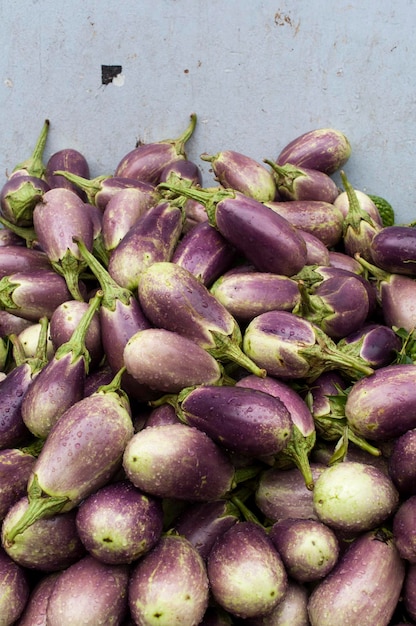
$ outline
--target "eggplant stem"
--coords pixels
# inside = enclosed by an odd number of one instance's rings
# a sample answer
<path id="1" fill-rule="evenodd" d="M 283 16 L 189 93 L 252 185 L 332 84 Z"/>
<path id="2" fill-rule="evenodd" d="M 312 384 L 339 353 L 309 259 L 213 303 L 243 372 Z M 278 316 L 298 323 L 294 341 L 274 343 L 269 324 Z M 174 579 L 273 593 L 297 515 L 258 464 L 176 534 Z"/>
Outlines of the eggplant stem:
<path id="1" fill-rule="evenodd" d="M 43 178 L 46 168 L 43 162 L 43 156 L 50 125 L 50 121 L 46 118 L 45 120 L 31 156 L 27 159 L 15 166 L 12 173 L 22 170 L 26 170 L 31 177 Z"/>

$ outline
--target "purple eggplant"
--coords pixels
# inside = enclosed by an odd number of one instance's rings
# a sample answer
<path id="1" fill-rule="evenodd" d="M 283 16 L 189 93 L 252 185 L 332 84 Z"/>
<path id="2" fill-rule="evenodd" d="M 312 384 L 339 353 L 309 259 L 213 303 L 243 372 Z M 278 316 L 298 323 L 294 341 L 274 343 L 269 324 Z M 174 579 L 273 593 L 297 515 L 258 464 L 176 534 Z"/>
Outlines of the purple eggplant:
<path id="1" fill-rule="evenodd" d="M 208 435 L 196 428 L 179 423 L 146 428 L 134 434 L 126 446 L 123 458 L 123 467 L 128 479 L 139 489 L 156 497 L 193 501 L 206 501 L 220 499 L 233 488 L 235 479 L 234 467 L 226 454 Z M 171 445 L 174 440 L 175 446 Z"/>
<path id="2" fill-rule="evenodd" d="M 0 337 L 3 339 L 12 334 L 19 335 L 23 330 L 32 326 L 33 322 L 17 316 L 9 312 L 0 309 Z"/>
<path id="3" fill-rule="evenodd" d="M 414 227 L 394 225 L 382 228 L 373 238 L 369 246 L 372 262 L 378 267 L 388 272 L 400 274 L 416 277 L 416 231 Z"/>
<path id="4" fill-rule="evenodd" d="M 232 150 L 224 150 L 212 155 L 202 153 L 201 160 L 210 162 L 216 180 L 222 187 L 232 189 L 261 202 L 266 202 L 274 199 L 276 194 L 276 186 L 274 176 L 260 163 L 248 156 Z"/>
<path id="5" fill-rule="evenodd" d="M 206 221 L 198 224 L 192 229 L 186 233 L 178 243 L 173 253 L 171 260 L 174 263 L 188 270 L 202 282 L 205 286 L 210 287 L 214 281 L 231 267 L 236 258 L 236 251 L 218 231 Z"/>
<path id="6" fill-rule="evenodd" d="M 215 543 L 208 557 L 207 564 L 207 571 L 212 594 L 216 602 L 223 608 L 234 616 L 244 619 L 264 615 L 271 612 L 285 596 L 288 581 L 286 572 L 281 558 L 264 529 L 259 525 L 253 522 L 238 522 L 220 536 Z"/>
<path id="7" fill-rule="evenodd" d="M 149 553 L 139 560 L 131 573 L 128 594 L 128 601 L 131 615 L 135 624 L 148 624 L 155 622 L 160 624 L 184 626 L 201 623 L 209 602 L 209 583 L 205 564 L 197 551 L 185 537 L 171 535 L 163 535 L 156 547 Z"/>
<path id="8" fill-rule="evenodd" d="M 118 191 L 107 203 L 102 213 L 102 233 L 104 246 L 109 253 L 115 249 L 136 221 L 146 213 L 149 208 L 157 203 L 161 196 L 155 191 L 144 190 L 138 187 L 128 187 Z"/>
<path id="9" fill-rule="evenodd" d="M 408 617 L 414 621 L 407 623 L 413 623 L 416 618 L 416 564 L 410 564 L 407 569 L 405 574 L 405 578 L 402 591 L 403 601 L 404 606 L 407 613 L 407 617 Z"/>
<path id="10" fill-rule="evenodd" d="M 0 546 L 0 613 L 2 622 L 5 626 L 14 625 L 23 612 L 30 596 L 30 587 L 27 573 L 23 567 L 13 561 L 4 550 Z"/>
<path id="11" fill-rule="evenodd" d="M 176 520 L 172 528 L 174 532 L 188 539 L 197 550 L 201 557 L 206 561 L 217 537 L 227 530 L 233 525 L 239 521 L 241 516 L 239 510 L 231 501 L 225 500 L 217 500 L 215 501 L 194 503 L 188 506 L 179 516 Z"/>
<path id="12" fill-rule="evenodd" d="M 27 496 L 22 496 L 9 510 L 2 523 L 2 545 L 10 557 L 17 563 L 23 567 L 44 572 L 50 572 L 62 570 L 79 560 L 85 553 L 85 549 L 78 535 L 75 519 L 77 514 L 74 510 L 54 515 L 36 521 L 22 533 L 16 536 L 15 540 L 10 545 L 6 538 L 9 529 L 13 527 L 21 518 L 27 510 L 29 505 Z"/>
<path id="13" fill-rule="evenodd" d="M 84 397 L 84 389 L 85 377 L 89 370 L 90 356 L 85 344 L 85 337 L 91 321 L 96 314 L 101 302 L 103 294 L 101 291 L 97 291 L 84 312 L 78 326 L 74 330 L 69 340 L 61 345 L 56 351 L 52 358 L 42 369 L 35 378 L 24 396 L 21 407 L 22 418 L 27 428 L 38 438 L 46 438 L 54 425 L 67 409 Z"/>
<path id="14" fill-rule="evenodd" d="M 346 253 L 334 250 L 329 250 L 329 265 L 334 268 L 346 270 L 359 275 L 363 274 L 363 268 L 357 260 Z"/>
<path id="15" fill-rule="evenodd" d="M 0 278 L 3 278 L 17 272 L 33 270 L 34 269 L 52 269 L 51 264 L 46 254 L 42 251 L 15 245 L 14 245 L 0 247 Z"/>
<path id="16" fill-rule="evenodd" d="M 369 195 L 358 189 L 353 189 L 354 197 L 354 202 L 357 201 L 361 210 L 368 214 L 372 221 L 373 221 L 380 226 L 383 226 L 383 224 L 381 216 L 376 205 Z M 350 198 L 347 191 L 341 191 L 334 202 L 334 204 L 341 212 L 344 218 L 346 218 L 350 209 Z"/>
<path id="17" fill-rule="evenodd" d="M 348 394 L 345 406 L 345 414 L 349 425 L 353 431 L 364 437 L 377 441 L 383 441 L 401 436 L 408 430 L 416 427 L 416 402 L 414 382 L 416 382 L 416 365 L 410 364 L 394 364 L 377 369 L 373 374 L 358 381 L 352 386 Z"/>
<path id="18" fill-rule="evenodd" d="M 43 251 L 47 254 L 52 266 L 58 273 L 63 275 L 67 283 L 69 291 L 74 299 L 83 300 L 79 287 L 79 276 L 85 267 L 77 246 L 72 239 L 76 236 L 81 237 L 90 251 L 93 245 L 93 225 L 90 216 L 85 210 L 84 202 L 72 191 L 62 188 L 55 188 L 44 194 L 42 201 L 36 205 L 33 214 L 34 225 L 39 244 Z"/>
<path id="19" fill-rule="evenodd" d="M 108 271 L 114 280 L 121 286 L 133 290 L 137 289 L 142 274 L 145 269 L 155 262 L 170 261 L 181 234 L 184 216 L 182 208 L 171 202 L 163 201 L 150 208 L 142 217 L 138 219 L 111 254 L 108 267 Z"/>
<path id="20" fill-rule="evenodd" d="M 60 175 L 55 175 L 54 172 L 58 170 L 69 172 L 86 178 L 90 178 L 90 169 L 89 164 L 85 156 L 77 150 L 72 148 L 65 148 L 52 154 L 47 161 L 44 176 L 46 181 L 51 188 L 62 187 L 69 189 L 77 194 L 84 200 L 86 200 L 86 194 L 76 185 Z"/>
<path id="21" fill-rule="evenodd" d="M 289 276 L 299 271 L 306 264 L 306 244 L 294 226 L 264 204 L 239 192 L 219 188 L 216 192 L 204 189 L 174 187 L 166 184 L 161 184 L 158 188 L 175 190 L 180 194 L 192 198 L 204 204 L 211 224 L 216 227 L 226 240 L 250 261 L 258 271 L 270 272 Z"/>
<path id="22" fill-rule="evenodd" d="M 320 201 L 332 204 L 339 194 L 339 190 L 334 180 L 327 174 L 316 169 L 301 167 L 288 163 L 284 165 L 279 165 L 273 161 L 266 159 L 263 161 L 271 167 L 276 186 L 277 192 L 283 200 Z M 270 200 L 275 199 L 271 196 Z"/>
<path id="23" fill-rule="evenodd" d="M 120 391 L 120 371 L 108 386 L 102 387 L 95 393 L 77 402 L 64 413 L 56 423 L 49 434 L 35 463 L 28 485 L 29 506 L 25 513 L 6 535 L 5 541 L 12 544 L 16 537 L 37 520 L 52 514 L 71 510 L 90 494 L 107 483 L 121 467 L 123 453 L 127 443 L 134 433 L 129 402 L 126 394 Z"/>
<path id="24" fill-rule="evenodd" d="M 325 371 L 333 369 L 340 369 L 353 378 L 371 374 L 373 370 L 359 358 L 350 357 L 338 350 L 333 340 L 314 324 L 290 312 L 274 310 L 259 315 L 250 322 L 245 330 L 243 340 L 243 350 L 259 367 L 264 368 L 269 375 L 285 379 L 307 378 L 311 381 Z"/>
<path id="25" fill-rule="evenodd" d="M 17 448 L 9 448 L 0 450 L 0 520 L 3 520 L 11 506 L 15 504 L 18 500 L 26 494 L 26 487 L 33 466 L 35 461 L 35 456 Z"/>
<path id="26" fill-rule="evenodd" d="M 313 492 L 307 489 L 304 479 L 298 468 L 288 469 L 272 468 L 264 471 L 260 476 L 256 490 L 255 497 L 257 506 L 264 516 L 273 522 L 287 518 L 318 519 L 313 506 Z M 310 466 L 314 483 L 327 466 L 321 463 L 311 462 Z"/>
<path id="27" fill-rule="evenodd" d="M 114 373 L 108 363 L 106 361 L 101 365 L 87 375 L 85 379 L 84 390 L 84 397 L 88 396 L 95 392 L 102 386 L 109 385 L 114 376 Z"/>
<path id="28" fill-rule="evenodd" d="M 375 528 L 386 521 L 396 509 L 399 503 L 399 494 L 392 481 L 383 471 L 369 464 L 353 461 L 344 461 L 326 468 L 320 475 L 316 481 L 313 493 L 313 503 L 318 519 L 333 529 L 355 533 L 365 532 Z"/>
<path id="29" fill-rule="evenodd" d="M 186 158 L 179 158 L 167 164 L 160 174 L 159 178 L 159 182 L 178 183 L 184 182 L 188 184 L 192 184 L 198 186 L 202 186 L 203 179 L 201 170 L 197 164 Z"/>
<path id="30" fill-rule="evenodd" d="M 183 227 L 183 233 L 186 233 L 199 223 L 208 221 L 208 217 L 203 204 L 195 200 L 188 198 L 185 202 L 183 206 L 185 214 L 185 221 Z"/>
<path id="31" fill-rule="evenodd" d="M 259 314 L 272 310 L 280 310 L 291 311 L 300 302 L 300 294 L 297 282 L 287 276 L 265 272 L 236 272 L 231 270 L 218 278 L 210 288 L 210 291 L 221 304 L 228 310 L 230 314 L 238 320 L 244 322 L 250 321 Z"/>
<path id="32" fill-rule="evenodd" d="M 24 609 L 24 610 L 15 626 L 47 626 L 46 621 L 46 617 L 47 605 L 55 583 L 60 573 L 59 571 L 43 575 L 41 579 L 37 581 L 31 589 L 29 597 Z"/>
<path id="33" fill-rule="evenodd" d="M 102 562 L 112 564 L 128 564 L 136 560 L 152 549 L 160 539 L 163 527 L 163 512 L 161 502 L 135 488 L 131 482 L 126 480 L 121 480 L 104 486 L 86 498 L 79 506 L 76 515 L 76 525 L 78 534 L 88 553 Z M 115 515 L 117 519 L 115 524 Z"/>
<path id="34" fill-rule="evenodd" d="M 60 573 L 55 582 L 49 598 L 46 614 L 46 623 L 50 626 L 60 626 L 64 623 L 68 626 L 74 626 L 82 623 L 86 626 L 95 626 L 102 624 L 120 626 L 127 614 L 127 600 L 129 577 L 128 567 L 124 565 L 111 565 L 102 563 L 88 554 Z"/>
<path id="35" fill-rule="evenodd" d="M 22 248 L 25 246 L 25 240 L 18 235 L 9 228 L 4 227 L 0 229 L 0 247 L 7 246 L 18 246 Z"/>
<path id="36" fill-rule="evenodd" d="M 146 427 L 159 426 L 159 425 L 177 423 L 180 421 L 177 415 L 173 404 L 165 402 L 157 406 L 152 406 L 152 407 L 148 416 L 145 423 Z"/>
<path id="37" fill-rule="evenodd" d="M 416 495 L 416 428 L 411 428 L 405 432 L 394 440 L 390 455 L 388 461 L 388 468 L 389 474 L 400 494 L 404 497 L 408 497 Z"/>
<path id="38" fill-rule="evenodd" d="M 311 626 L 331 626 L 338 624 L 352 626 L 357 623 L 358 614 L 360 626 L 387 626 L 397 606 L 405 575 L 405 569 L 390 532 L 385 529 L 376 529 L 359 535 L 350 545 L 328 576 L 316 586 L 309 597 L 308 610 Z"/>
<path id="39" fill-rule="evenodd" d="M 342 239 L 343 225 L 344 218 L 339 210 L 334 204 L 317 200 L 299 200 L 283 201 L 275 200 L 264 204 L 285 219 L 295 228 L 310 233 L 316 237 L 329 248 L 333 247 L 339 244 Z"/>
<path id="40" fill-rule="evenodd" d="M 40 334 L 42 330 L 42 325 L 39 321 L 38 323 L 32 323 L 28 326 L 22 329 L 17 335 L 17 339 L 21 346 L 26 357 L 31 357 L 35 356 L 36 350 L 39 342 Z M 46 349 L 46 359 L 49 361 L 54 354 L 55 350 L 52 343 L 50 335 L 50 323 L 47 330 Z"/>
<path id="41" fill-rule="evenodd" d="M 289 412 L 292 423 L 292 430 L 290 438 L 285 447 L 275 457 L 273 463 L 274 467 L 286 468 L 295 464 L 301 471 L 308 489 L 313 489 L 313 478 L 308 457 L 315 444 L 316 438 L 315 424 L 310 410 L 305 402 L 297 392 L 284 382 L 268 376 L 263 379 L 249 375 L 242 378 L 236 383 L 235 388 L 244 387 L 258 390 L 271 395 L 281 401 Z"/>
<path id="42" fill-rule="evenodd" d="M 297 137 L 288 143 L 281 151 L 276 161 L 280 165 L 290 163 L 296 166 L 310 168 L 324 172 L 329 175 L 334 173 L 342 167 L 348 160 L 351 154 L 351 145 L 345 134 L 339 130 L 332 128 L 321 128 L 309 131 Z"/>
<path id="43" fill-rule="evenodd" d="M 266 373 L 241 351 L 241 332 L 237 322 L 227 310 L 190 271 L 172 262 L 166 262 L 155 262 L 142 272 L 138 292 L 138 298 L 145 315 L 155 327 L 176 333 L 194 342 L 219 361 L 232 361 L 261 377 Z M 172 311 L 172 301 L 175 307 Z"/>
<path id="44" fill-rule="evenodd" d="M 298 231 L 302 237 L 305 241 L 307 249 L 307 254 L 306 265 L 330 265 L 330 252 L 327 246 L 319 239 L 314 235 L 308 232 L 298 229 Z"/>
<path id="45" fill-rule="evenodd" d="M 202 385 L 180 397 L 178 408 L 178 417 L 189 426 L 193 426 L 204 432 L 215 441 L 227 449 L 249 457 L 275 456 L 284 450 L 290 440 L 292 433 L 292 422 L 289 411 L 280 399 L 260 390 L 247 387 Z"/>
<path id="46" fill-rule="evenodd" d="M 411 496 L 401 502 L 393 517 L 392 524 L 393 537 L 400 556 L 409 563 L 416 564 L 416 496 Z"/>
<path id="47" fill-rule="evenodd" d="M 248 626 L 310 626 L 309 620 L 307 612 L 308 591 L 307 587 L 288 578 L 287 590 L 284 597 L 272 612 L 264 616 L 245 620 L 244 623 Z"/>
<path id="48" fill-rule="evenodd" d="M 46 192 L 50 190 L 49 186 L 43 179 L 27 175 L 19 175 L 10 177 L 0 190 L 0 204 L 2 216 L 11 223 L 21 227 L 31 226 L 33 223 L 33 213 L 36 205 L 41 202 Z"/>
<path id="49" fill-rule="evenodd" d="M 197 116 L 193 113 L 190 117 L 190 123 L 183 133 L 176 140 L 168 139 L 156 142 L 146 144 L 141 142 L 132 150 L 125 154 L 118 164 L 115 170 L 115 176 L 134 178 L 141 181 L 153 184 L 157 184 L 163 171 L 167 166 L 181 158 L 186 159 L 186 154 L 185 150 L 187 141 L 191 138 L 196 126 Z"/>
<path id="50" fill-rule="evenodd" d="M 392 364 L 395 360 L 402 346 L 402 342 L 400 338 L 391 327 L 384 324 L 374 323 L 363 324 L 361 328 L 344 337 L 337 344 L 337 348 L 350 355 L 358 356 L 365 360 L 369 366 L 375 369 Z"/>
<path id="51" fill-rule="evenodd" d="M 322 522 L 310 519 L 292 519 L 288 518 L 274 523 L 269 531 L 269 535 L 283 561 L 287 573 L 292 579 L 302 583 L 316 581 L 325 577 L 337 563 L 340 550 L 337 537 L 334 531 Z"/>

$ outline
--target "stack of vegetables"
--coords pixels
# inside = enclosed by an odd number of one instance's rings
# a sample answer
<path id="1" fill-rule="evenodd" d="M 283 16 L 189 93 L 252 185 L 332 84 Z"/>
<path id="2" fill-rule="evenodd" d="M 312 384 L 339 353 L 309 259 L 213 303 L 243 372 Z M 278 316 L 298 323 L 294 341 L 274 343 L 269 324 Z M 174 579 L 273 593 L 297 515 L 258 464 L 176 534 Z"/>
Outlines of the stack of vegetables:
<path id="1" fill-rule="evenodd" d="M 198 121 L 194 113 L 180 138 L 137 145 L 120 160 L 112 173 L 91 178 L 87 158 L 69 146 L 44 159 L 50 121 L 46 120 L 31 157 L 15 166 L 1 189 L 0 274 L 0 517 L 0 624 L 181 626 L 243 624 L 254 626 L 396 625 L 416 623 L 416 231 L 413 224 L 396 224 L 392 206 L 385 199 L 356 189 L 343 170 L 352 148 L 345 134 L 330 127 L 307 132 L 261 163 L 232 149 L 200 156 L 211 167 L 213 186 L 203 187 L 201 167 L 187 158 L 186 148 Z"/>

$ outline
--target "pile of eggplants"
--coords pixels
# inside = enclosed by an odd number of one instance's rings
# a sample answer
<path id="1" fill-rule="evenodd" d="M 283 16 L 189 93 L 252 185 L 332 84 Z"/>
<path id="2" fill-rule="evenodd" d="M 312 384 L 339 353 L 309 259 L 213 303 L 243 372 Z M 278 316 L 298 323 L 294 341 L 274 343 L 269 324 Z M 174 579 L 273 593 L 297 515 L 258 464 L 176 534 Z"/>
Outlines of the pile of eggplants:
<path id="1" fill-rule="evenodd" d="M 375 200 L 349 181 L 345 168 L 353 150 L 345 133 L 330 127 L 307 131 L 261 162 L 223 145 L 216 154 L 201 153 L 213 179 L 204 187 L 201 165 L 187 158 L 187 143 L 193 141 L 198 119 L 194 113 L 178 138 L 136 144 L 115 158 L 114 172 L 91 176 L 87 158 L 70 145 L 46 157 L 51 123 L 46 119 L 30 156 L 11 167 L 0 193 L 0 620 L 3 625 L 217 626 L 235 624 L 254 626 L 396 626 L 416 623 L 416 230 L 414 224 L 385 223 Z"/>

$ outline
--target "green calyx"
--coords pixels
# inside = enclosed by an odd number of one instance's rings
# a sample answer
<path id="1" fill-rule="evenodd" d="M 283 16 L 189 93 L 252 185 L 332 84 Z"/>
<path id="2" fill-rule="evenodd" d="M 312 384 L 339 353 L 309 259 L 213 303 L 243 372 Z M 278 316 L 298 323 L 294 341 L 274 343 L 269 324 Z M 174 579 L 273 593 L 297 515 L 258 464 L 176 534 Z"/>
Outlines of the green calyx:
<path id="1" fill-rule="evenodd" d="M 60 175 L 77 186 L 80 189 L 85 192 L 88 200 L 91 204 L 95 204 L 95 197 L 100 190 L 101 192 L 103 180 L 104 181 L 109 179 L 113 177 L 110 175 L 102 175 L 98 176 L 93 179 L 88 179 L 64 170 L 57 170 L 52 173 L 55 175 Z"/>
<path id="2" fill-rule="evenodd" d="M 26 171 L 28 175 L 39 178 L 43 178 L 46 170 L 43 160 L 43 156 L 49 130 L 50 123 L 48 119 L 46 119 L 42 127 L 41 132 L 38 138 L 31 156 L 15 166 L 12 173 L 22 170 Z"/>
<path id="3" fill-rule="evenodd" d="M 349 203 L 349 209 L 343 223 L 343 228 L 344 236 L 348 228 L 352 228 L 355 232 L 359 232 L 363 222 L 367 222 L 372 228 L 378 228 L 374 221 L 368 213 L 368 212 L 362 209 L 354 189 L 348 180 L 344 172 L 342 170 L 340 173 L 341 178 Z"/>

